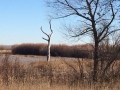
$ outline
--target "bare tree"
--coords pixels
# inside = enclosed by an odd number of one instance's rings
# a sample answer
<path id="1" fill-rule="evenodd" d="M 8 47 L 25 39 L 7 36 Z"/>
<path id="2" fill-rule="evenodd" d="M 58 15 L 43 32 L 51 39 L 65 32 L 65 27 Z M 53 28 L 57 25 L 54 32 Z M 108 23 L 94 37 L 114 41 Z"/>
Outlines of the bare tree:
<path id="1" fill-rule="evenodd" d="M 101 62 L 103 62 L 103 63 L 102 67 L 103 65 L 102 70 L 103 68 L 102 73 L 102 78 L 104 78 L 103 75 L 104 77 L 106 70 L 107 72 L 108 67 L 109 69 L 110 67 L 113 63 L 114 62 L 118 59 L 119 59 L 120 49 L 120 33 L 112 33 L 111 36 L 111 45 L 108 40 L 110 39 L 106 38 L 108 39 L 103 42 L 105 43 L 102 43 L 101 48 L 102 46 L 101 50 L 102 48 L 101 52 L 102 50 L 101 54 L 102 53 L 101 55 L 103 56 L 99 57 L 103 59 L 101 60 L 104 60 L 104 61 Z M 105 60 L 105 64 L 104 63 L 104 62 Z"/>
<path id="2" fill-rule="evenodd" d="M 43 31 L 42 27 L 40 28 L 43 33 L 48 37 L 48 39 L 44 38 L 43 39 L 47 41 L 48 41 L 47 52 L 47 61 L 50 61 L 50 45 L 51 47 L 50 43 L 51 37 L 53 33 L 53 31 L 51 27 L 51 19 L 49 22 L 51 33 L 52 34 L 47 34 L 47 33 Z"/>
<path id="3" fill-rule="evenodd" d="M 119 17 L 119 12 L 120 4 L 118 0 L 49 0 L 51 1 L 46 1 L 48 5 L 48 7 L 52 8 L 54 12 L 53 11 L 54 15 L 50 16 L 54 19 L 66 18 L 68 17 L 77 16 L 78 18 L 78 20 L 76 21 L 80 21 L 80 24 L 77 22 L 77 26 L 73 28 L 72 26 L 72 28 L 68 26 L 66 29 L 68 31 L 68 35 L 73 38 L 80 37 L 84 35 L 88 35 L 93 38 L 94 44 L 94 54 L 93 52 L 94 59 L 93 57 L 94 61 L 93 78 L 94 81 L 97 81 L 98 71 L 98 65 L 99 59 L 98 54 L 99 46 L 100 42 L 106 38 L 107 37 L 114 32 L 118 32 L 116 31 L 120 30 L 119 28 L 115 28 L 117 27 L 118 21 L 117 21 Z M 117 24 L 115 24 L 116 22 Z M 83 26 L 85 27 L 82 27 Z"/>

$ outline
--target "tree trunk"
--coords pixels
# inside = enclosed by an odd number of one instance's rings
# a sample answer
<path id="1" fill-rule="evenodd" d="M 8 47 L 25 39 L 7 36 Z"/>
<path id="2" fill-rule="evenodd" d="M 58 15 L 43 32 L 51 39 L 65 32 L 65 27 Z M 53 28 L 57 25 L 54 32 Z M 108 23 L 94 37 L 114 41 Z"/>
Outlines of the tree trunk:
<path id="1" fill-rule="evenodd" d="M 47 61 L 50 61 L 50 38 L 48 41 L 47 52 Z"/>
<path id="2" fill-rule="evenodd" d="M 98 73 L 98 42 L 95 42 L 94 55 L 94 63 L 93 76 L 93 81 L 97 81 Z"/>

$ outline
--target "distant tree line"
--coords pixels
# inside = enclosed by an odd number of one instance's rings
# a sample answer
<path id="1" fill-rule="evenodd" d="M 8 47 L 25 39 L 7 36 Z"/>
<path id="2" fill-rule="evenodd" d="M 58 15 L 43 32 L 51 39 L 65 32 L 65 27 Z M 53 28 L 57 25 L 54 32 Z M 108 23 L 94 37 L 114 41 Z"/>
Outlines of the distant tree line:
<path id="1" fill-rule="evenodd" d="M 60 44 L 52 44 L 51 47 L 51 56 L 66 57 L 81 58 L 86 58 L 93 59 L 93 50 L 94 46 L 93 48 L 92 44 L 76 45 L 68 46 L 70 45 Z M 27 55 L 37 55 L 46 56 L 47 54 L 47 44 L 42 44 L 44 43 L 39 44 L 25 43 L 26 44 L 13 45 L 11 48 L 12 54 Z M 100 55 L 99 60 L 103 60 L 104 57 L 105 60 L 109 60 L 110 57 L 111 59 L 111 54 L 114 55 L 114 54 L 118 49 L 119 48 L 117 45 L 117 47 L 113 45 L 110 45 L 106 47 L 102 45 L 100 45 L 99 55 L 99 57 Z M 117 58 L 118 59 L 120 59 L 120 53 L 118 53 Z"/>
<path id="2" fill-rule="evenodd" d="M 67 57 L 83 58 L 90 58 L 92 57 L 91 52 L 92 54 L 92 50 L 90 46 L 91 45 L 76 45 L 68 46 L 70 45 L 61 44 L 57 45 L 53 44 L 52 46 L 51 44 L 51 56 L 54 56 Z M 12 52 L 13 54 L 28 55 L 40 55 L 44 56 L 47 55 L 46 48 L 47 50 L 47 44 L 21 44 L 17 45 L 13 45 L 12 48 Z"/>

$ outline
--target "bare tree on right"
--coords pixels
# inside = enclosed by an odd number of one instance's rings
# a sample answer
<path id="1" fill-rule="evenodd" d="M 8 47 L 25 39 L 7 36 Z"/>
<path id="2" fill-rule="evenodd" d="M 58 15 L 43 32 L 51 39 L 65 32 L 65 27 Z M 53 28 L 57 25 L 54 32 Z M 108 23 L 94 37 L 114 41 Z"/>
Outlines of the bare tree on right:
<path id="1" fill-rule="evenodd" d="M 119 21 L 118 23 L 120 12 L 120 5 L 119 0 L 49 0 L 51 1 L 47 1 L 48 7 L 52 8 L 54 12 L 53 11 L 51 15 L 52 19 L 61 19 L 65 18 L 74 16 L 78 18 L 74 19 L 76 20 L 76 26 L 74 27 L 70 27 L 70 25 L 66 25 L 67 35 L 71 37 L 72 38 L 78 38 L 84 35 L 88 35 L 93 39 L 94 45 L 94 50 L 93 54 L 94 58 L 93 57 L 94 61 L 93 76 L 93 80 L 96 81 L 98 80 L 98 70 L 99 64 L 98 66 L 99 58 L 99 52 L 98 54 L 99 48 L 100 42 L 101 42 L 107 37 L 111 35 L 111 34 L 120 30 L 120 27 L 118 27 Z M 82 27 L 83 26 L 85 27 Z"/>

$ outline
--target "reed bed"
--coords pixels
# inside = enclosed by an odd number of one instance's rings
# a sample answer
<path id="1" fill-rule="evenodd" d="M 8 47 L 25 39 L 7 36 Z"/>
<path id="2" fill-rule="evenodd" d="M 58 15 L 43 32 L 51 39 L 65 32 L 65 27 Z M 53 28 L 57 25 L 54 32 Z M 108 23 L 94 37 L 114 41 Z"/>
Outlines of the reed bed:
<path id="1" fill-rule="evenodd" d="M 52 44 L 51 47 L 51 51 L 50 49 L 51 56 L 54 56 L 67 57 L 83 58 L 91 58 L 92 56 L 91 51 L 92 53 L 92 46 L 90 45 L 75 45 L 71 46 L 63 44 L 57 44 L 59 45 Z M 40 55 L 44 56 L 47 55 L 47 44 L 42 44 L 44 43 L 39 44 L 25 43 L 26 44 L 13 45 L 12 48 L 12 54 L 28 55 Z"/>

